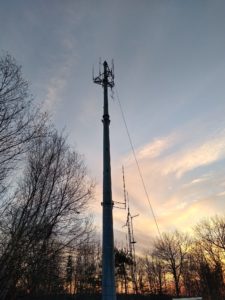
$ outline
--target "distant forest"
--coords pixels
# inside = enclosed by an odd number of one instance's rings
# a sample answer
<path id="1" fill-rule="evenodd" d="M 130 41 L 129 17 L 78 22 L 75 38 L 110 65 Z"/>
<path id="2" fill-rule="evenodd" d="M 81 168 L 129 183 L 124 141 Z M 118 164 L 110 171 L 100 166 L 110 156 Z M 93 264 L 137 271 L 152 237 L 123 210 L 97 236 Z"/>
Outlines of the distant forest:
<path id="1" fill-rule="evenodd" d="M 23 77 L 21 68 L 11 56 L 7 54 L 0 58 L 0 224 L 0 300 L 27 299 L 81 299 L 100 299 L 101 289 L 101 246 L 95 231 L 93 221 L 89 214 L 88 204 L 94 196 L 94 183 L 88 175 L 82 155 L 71 149 L 64 135 L 56 130 L 47 113 L 43 112 L 32 100 L 27 81 Z M 134 258 L 127 249 L 115 248 L 115 271 L 118 299 L 146 299 L 170 300 L 174 296 L 201 296 L 206 300 L 225 300 L 225 217 L 216 216 L 212 218 L 203 220 L 195 226 L 192 236 L 177 231 L 163 234 L 155 240 L 153 245 L 149 245 L 149 251 Z"/>

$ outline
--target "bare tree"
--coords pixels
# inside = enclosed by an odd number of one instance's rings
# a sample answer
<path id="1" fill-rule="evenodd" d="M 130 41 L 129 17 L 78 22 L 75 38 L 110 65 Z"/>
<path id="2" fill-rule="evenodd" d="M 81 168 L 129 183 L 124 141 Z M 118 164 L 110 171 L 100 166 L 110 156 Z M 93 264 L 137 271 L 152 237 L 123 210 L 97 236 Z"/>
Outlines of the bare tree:
<path id="1" fill-rule="evenodd" d="M 145 264 L 145 258 L 143 257 L 137 257 L 136 262 L 137 281 L 137 290 L 139 294 L 143 294 L 146 293 L 148 284 L 148 280 L 146 275 Z"/>
<path id="2" fill-rule="evenodd" d="M 165 266 L 164 262 L 153 254 L 150 254 L 146 256 L 145 263 L 145 268 L 147 275 L 149 285 L 149 289 L 150 293 L 161 294 L 163 293 L 165 286 L 165 275 L 166 269 L 165 271 Z"/>
<path id="3" fill-rule="evenodd" d="M 207 244 L 208 246 L 210 245 L 221 249 L 224 254 L 225 252 L 225 217 L 214 216 L 209 219 L 205 219 L 195 226 L 195 231 L 196 237 L 200 240 L 204 241 L 205 245 Z"/>
<path id="4" fill-rule="evenodd" d="M 40 134 L 40 132 L 43 128 L 43 123 L 45 123 L 45 117 L 39 113 L 39 112 L 32 104 L 31 97 L 29 93 L 27 81 L 22 78 L 21 67 L 17 65 L 16 61 L 8 54 L 0 58 L 0 193 L 4 190 L 7 178 L 11 170 L 13 170 L 15 166 L 15 162 L 19 159 L 20 154 L 24 152 L 29 141 Z"/>
<path id="5" fill-rule="evenodd" d="M 99 293 L 101 289 L 101 280 L 100 273 L 101 255 L 100 242 L 97 241 L 89 236 L 89 238 L 79 245 L 75 253 L 75 257 L 74 280 L 74 284 L 75 292 L 78 293 L 92 294 Z"/>
<path id="6" fill-rule="evenodd" d="M 154 255 L 160 259 L 162 259 L 166 265 L 168 270 L 173 276 L 176 296 L 179 297 L 180 293 L 181 281 L 182 271 L 184 264 L 188 251 L 190 244 L 190 240 L 186 234 L 182 234 L 177 231 L 173 233 L 169 234 L 164 233 L 160 239 L 156 240 L 154 247 L 155 248 Z"/>
<path id="7" fill-rule="evenodd" d="M 66 279 L 67 289 L 69 292 L 69 294 L 72 294 L 72 288 L 74 273 L 74 263 L 73 256 L 69 254 L 67 258 L 66 269 Z"/>
<path id="8" fill-rule="evenodd" d="M 59 250 L 57 243 L 57 241 L 49 240 L 42 252 L 37 251 L 37 247 L 33 244 L 33 249 L 30 248 L 26 255 L 26 259 L 24 261 L 24 266 L 20 270 L 20 275 L 19 280 L 16 285 L 16 290 L 25 295 L 28 294 L 32 296 L 36 296 L 56 294 L 62 294 L 65 290 L 65 279 L 63 275 L 64 257 L 64 253 L 63 249 Z M 39 257 L 37 259 L 37 253 L 39 253 Z"/>
<path id="9" fill-rule="evenodd" d="M 201 251 L 197 250 L 197 249 L 194 243 L 189 250 L 183 265 L 182 272 L 183 281 L 183 285 L 185 289 L 186 295 L 189 297 L 198 296 L 202 294 L 201 285 L 200 275 L 199 271 L 200 261 L 202 262 L 202 257 L 200 260 Z"/>
<path id="10" fill-rule="evenodd" d="M 53 131 L 48 134 L 48 136 L 37 138 L 32 142 L 31 150 L 28 155 L 27 167 L 25 169 L 24 174 L 14 198 L 6 210 L 4 215 L 5 219 L 0 229 L 5 240 L 0 259 L 0 298 L 4 299 L 10 289 L 14 287 L 21 276 L 26 269 L 30 261 L 33 263 L 38 263 L 42 255 L 46 255 L 46 251 L 53 249 L 49 246 L 49 242 L 57 240 L 57 248 L 53 251 L 60 251 L 62 248 L 71 246 L 75 242 L 82 239 L 85 233 L 90 229 L 87 217 L 86 210 L 88 200 L 92 197 L 93 185 L 88 179 L 82 157 L 75 152 L 71 152 L 63 137 Z M 32 253 L 32 260 L 27 260 L 27 253 Z"/>
<path id="11" fill-rule="evenodd" d="M 126 249 L 121 249 L 115 248 L 115 261 L 116 277 L 117 285 L 120 286 L 121 292 L 122 293 L 128 294 L 129 284 L 130 283 L 132 278 L 130 272 L 130 266 L 134 264 L 134 262 L 131 256 Z"/>
<path id="12" fill-rule="evenodd" d="M 198 259 L 198 266 L 199 276 L 201 283 L 201 287 L 204 295 L 206 295 L 211 299 L 223 299 L 225 296 L 224 272 L 225 268 L 224 260 L 225 258 L 225 221 L 224 217 L 215 216 L 209 219 L 205 219 L 195 226 L 196 246 L 195 255 Z"/>

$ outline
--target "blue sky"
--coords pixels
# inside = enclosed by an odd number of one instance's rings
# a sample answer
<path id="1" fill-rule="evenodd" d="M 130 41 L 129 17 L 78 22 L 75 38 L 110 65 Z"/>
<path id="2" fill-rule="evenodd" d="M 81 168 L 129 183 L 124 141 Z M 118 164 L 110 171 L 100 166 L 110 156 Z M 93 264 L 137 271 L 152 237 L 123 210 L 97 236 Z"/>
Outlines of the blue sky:
<path id="1" fill-rule="evenodd" d="M 189 230 L 200 218 L 224 212 L 225 182 L 225 87 L 225 1 L 192 0 L 118 1 L 39 0 L 35 1 L 21 0 L 0 0 L 0 40 L 1 50 L 11 53 L 22 66 L 24 75 L 31 83 L 30 87 L 35 100 L 51 113 L 58 129 L 66 128 L 71 145 L 84 155 L 91 175 L 97 180 L 96 197 L 91 206 L 99 230 L 101 225 L 102 135 L 102 89 L 92 83 L 92 65 L 97 73 L 99 58 L 115 61 L 115 82 L 124 111 L 133 142 L 161 231 L 171 230 L 177 228 Z M 112 174 L 114 201 L 122 198 L 122 184 L 121 165 L 125 166 L 127 187 L 131 200 L 132 211 L 141 215 L 135 220 L 137 240 L 141 246 L 146 239 L 150 240 L 157 234 L 151 214 L 141 185 L 117 102 L 110 97 Z M 114 210 L 116 237 L 120 241 L 122 226 L 125 221 L 124 211 Z"/>

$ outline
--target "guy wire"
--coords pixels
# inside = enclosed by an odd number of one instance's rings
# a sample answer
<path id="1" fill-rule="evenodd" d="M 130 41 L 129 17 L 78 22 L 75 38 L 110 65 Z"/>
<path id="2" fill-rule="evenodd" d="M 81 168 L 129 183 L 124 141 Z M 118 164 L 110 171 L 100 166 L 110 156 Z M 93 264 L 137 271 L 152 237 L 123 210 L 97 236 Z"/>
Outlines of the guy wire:
<path id="1" fill-rule="evenodd" d="M 123 121 L 125 126 L 129 141 L 132 151 L 136 164 L 138 170 L 139 176 L 141 180 L 144 191 L 149 204 L 152 215 L 159 235 L 160 239 L 162 239 L 161 233 L 159 229 L 158 223 L 152 206 L 148 192 L 145 184 L 141 169 L 137 158 L 136 154 L 131 137 L 127 124 L 124 112 L 120 101 L 118 92 L 116 86 L 114 86 L 116 92 L 116 96 L 119 106 Z"/>

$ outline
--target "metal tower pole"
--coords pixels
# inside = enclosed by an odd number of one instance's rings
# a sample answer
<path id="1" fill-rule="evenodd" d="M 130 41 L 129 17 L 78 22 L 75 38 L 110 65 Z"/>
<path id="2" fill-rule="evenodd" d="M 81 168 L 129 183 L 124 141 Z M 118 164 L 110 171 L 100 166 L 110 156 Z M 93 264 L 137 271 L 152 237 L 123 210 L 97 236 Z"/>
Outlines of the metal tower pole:
<path id="1" fill-rule="evenodd" d="M 103 200 L 102 204 L 103 210 L 103 224 L 102 257 L 102 300 L 116 300 L 115 277 L 115 262 L 114 247 L 113 224 L 113 212 L 112 214 L 113 205 L 111 187 L 111 176 L 110 153 L 110 146 L 109 129 L 110 121 L 108 107 L 108 87 L 114 87 L 114 75 L 112 70 L 110 70 L 106 61 L 104 61 L 103 66 L 103 73 L 100 73 L 98 77 L 94 78 L 94 82 L 103 86 L 104 96 L 103 122 Z"/>

